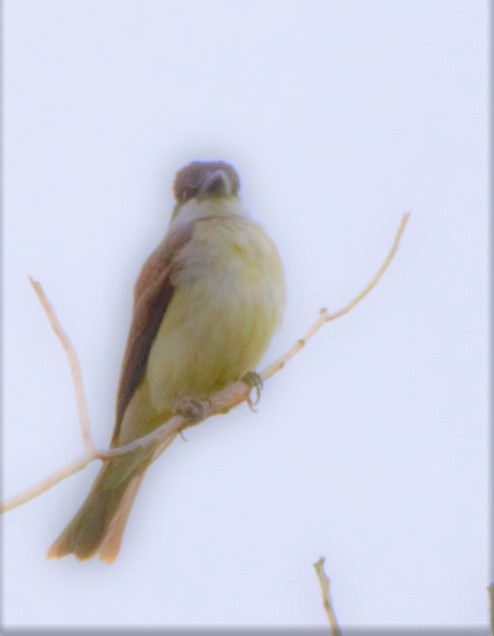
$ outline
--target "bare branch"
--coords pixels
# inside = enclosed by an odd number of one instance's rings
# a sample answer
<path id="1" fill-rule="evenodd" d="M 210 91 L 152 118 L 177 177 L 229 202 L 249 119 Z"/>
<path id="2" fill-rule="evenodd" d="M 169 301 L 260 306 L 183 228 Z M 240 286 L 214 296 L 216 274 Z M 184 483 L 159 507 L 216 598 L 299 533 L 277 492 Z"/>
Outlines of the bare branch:
<path id="1" fill-rule="evenodd" d="M 28 278 L 47 316 L 51 326 L 59 340 L 66 354 L 69 364 L 75 393 L 77 409 L 81 434 L 86 452 L 95 451 L 95 446 L 90 433 L 88 412 L 80 366 L 77 355 L 61 325 L 39 282 L 30 277 Z"/>
<path id="2" fill-rule="evenodd" d="M 394 241 L 388 254 L 378 271 L 366 287 L 344 307 L 338 311 L 326 316 L 326 322 L 334 320 L 349 312 L 352 309 L 375 287 L 389 266 L 398 248 L 401 238 L 411 214 L 409 211 L 402 216 L 400 224 L 396 233 Z"/>
<path id="3" fill-rule="evenodd" d="M 52 307 L 46 297 L 40 283 L 30 278 L 31 284 L 48 317 L 50 323 L 61 343 L 69 362 L 75 393 L 81 433 L 86 452 L 78 459 L 59 470 L 29 489 L 5 501 L 0 507 L 0 514 L 12 509 L 38 496 L 62 480 L 79 471 L 95 459 L 103 460 L 133 452 L 137 449 L 157 444 L 155 458 L 171 443 L 176 435 L 186 428 L 197 424 L 213 415 L 226 413 L 249 398 L 250 388 L 245 382 L 240 381 L 229 385 L 209 398 L 209 407 L 200 420 L 190 421 L 182 415 L 176 415 L 149 434 L 138 439 L 124 446 L 103 450 L 96 448 L 90 433 L 88 412 L 85 397 L 81 370 L 76 353 L 61 326 Z M 395 254 L 410 214 L 406 213 L 402 218 L 391 249 L 379 270 L 362 292 L 341 309 L 331 314 L 325 309 L 321 310 L 318 318 L 303 337 L 296 342 L 284 355 L 264 369 L 260 374 L 261 380 L 266 381 L 283 368 L 305 345 L 319 330 L 324 324 L 347 313 L 371 291 L 381 278 Z"/>
<path id="4" fill-rule="evenodd" d="M 81 470 L 86 467 L 89 463 L 98 458 L 98 451 L 89 451 L 79 458 L 53 473 L 32 487 L 2 502 L 0 506 L 0 515 L 19 506 L 37 497 L 51 488 L 61 481 Z"/>
<path id="5" fill-rule="evenodd" d="M 44 479 L 34 486 L 3 502 L 0 506 L 0 515 L 34 498 L 48 490 L 59 482 L 81 470 L 95 459 L 103 460 L 128 454 L 140 448 L 150 446 L 159 441 L 159 447 L 155 454 L 155 459 L 171 443 L 176 435 L 186 428 L 195 425 L 200 422 L 191 422 L 181 415 L 176 415 L 149 434 L 133 441 L 125 446 L 112 448 L 108 450 L 94 449 L 88 451 L 78 459 L 72 462 Z M 211 408 L 204 416 L 203 420 L 215 414 L 223 414 L 248 398 L 249 388 L 244 382 L 237 382 L 228 386 L 210 398 Z"/>
<path id="6" fill-rule="evenodd" d="M 398 248 L 403 233 L 410 216 L 410 212 L 403 215 L 391 248 L 385 260 L 375 275 L 367 286 L 355 297 L 341 309 L 333 313 L 329 314 L 327 309 L 321 309 L 318 318 L 303 337 L 298 340 L 288 351 L 287 353 L 267 367 L 260 375 L 264 382 L 283 368 L 313 337 L 325 323 L 337 319 L 352 310 L 377 284 L 390 264 Z"/>
<path id="7" fill-rule="evenodd" d="M 330 592 L 330 581 L 324 570 L 325 557 L 320 557 L 320 559 L 315 563 L 313 565 L 317 575 L 320 587 L 323 604 L 324 609 L 330 629 L 331 636 L 342 636 L 332 604 Z"/>
<path id="8" fill-rule="evenodd" d="M 487 588 L 489 599 L 489 604 L 490 624 L 490 628 L 491 636 L 494 636 L 494 584 L 491 583 Z"/>

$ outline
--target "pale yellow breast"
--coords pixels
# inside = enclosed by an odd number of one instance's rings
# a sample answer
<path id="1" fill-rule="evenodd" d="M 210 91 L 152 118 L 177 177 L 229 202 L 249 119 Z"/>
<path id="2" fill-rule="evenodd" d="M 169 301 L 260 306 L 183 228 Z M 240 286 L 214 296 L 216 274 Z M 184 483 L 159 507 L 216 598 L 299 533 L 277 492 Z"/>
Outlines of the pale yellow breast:
<path id="1" fill-rule="evenodd" d="M 146 377 L 153 406 L 159 411 L 169 411 L 180 398 L 186 396 L 205 397 L 229 382 L 237 380 L 255 367 L 265 350 L 276 327 L 280 324 L 285 302 L 285 290 L 281 263 L 276 249 L 261 227 L 245 217 L 206 219 L 196 222 L 192 238 L 177 256 L 177 269 L 172 281 L 176 289 L 152 347 L 147 366 Z"/>

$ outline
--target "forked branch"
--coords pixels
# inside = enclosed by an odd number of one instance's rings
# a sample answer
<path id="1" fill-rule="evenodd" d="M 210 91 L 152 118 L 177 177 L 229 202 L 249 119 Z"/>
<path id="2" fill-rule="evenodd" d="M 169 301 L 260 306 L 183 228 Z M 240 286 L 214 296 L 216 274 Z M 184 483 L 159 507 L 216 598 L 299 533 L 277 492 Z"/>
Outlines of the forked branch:
<path id="1" fill-rule="evenodd" d="M 95 459 L 105 460 L 111 457 L 120 456 L 154 443 L 159 440 L 162 447 L 166 446 L 176 434 L 188 427 L 197 424 L 197 420 L 192 421 L 181 415 L 176 415 L 151 433 L 121 447 L 104 450 L 98 449 L 95 445 L 90 432 L 89 419 L 81 371 L 77 356 L 39 282 L 29 279 L 52 327 L 60 341 L 69 362 L 75 392 L 80 428 L 85 450 L 82 456 L 54 473 L 34 486 L 7 500 L 0 507 L 0 513 L 6 512 L 38 496 L 69 476 L 81 470 Z M 410 215 L 406 213 L 402 218 L 392 246 L 385 260 L 368 285 L 355 297 L 340 310 L 330 313 L 325 309 L 321 310 L 318 318 L 303 337 L 298 340 L 286 353 L 260 373 L 262 381 L 266 381 L 279 371 L 299 352 L 324 324 L 343 316 L 356 306 L 377 284 L 393 259 Z M 209 405 L 200 422 L 213 415 L 226 413 L 239 404 L 249 399 L 250 388 L 241 381 L 229 385 L 209 398 Z"/>

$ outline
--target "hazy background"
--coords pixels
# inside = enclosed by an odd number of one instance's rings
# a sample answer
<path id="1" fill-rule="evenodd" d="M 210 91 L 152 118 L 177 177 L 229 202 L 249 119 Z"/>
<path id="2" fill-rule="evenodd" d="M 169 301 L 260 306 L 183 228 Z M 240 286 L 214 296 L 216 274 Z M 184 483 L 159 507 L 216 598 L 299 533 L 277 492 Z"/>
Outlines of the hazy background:
<path id="1" fill-rule="evenodd" d="M 67 363 L 28 284 L 27 275 L 40 279 L 81 359 L 95 438 L 104 447 L 111 436 L 115 392 L 130 319 L 132 286 L 143 260 L 164 235 L 172 206 L 171 185 L 176 170 L 191 160 L 224 159 L 238 167 L 245 204 L 275 239 L 283 257 L 289 293 L 285 324 L 263 360 L 268 364 L 305 332 L 323 305 L 337 310 L 365 285 L 385 257 L 403 212 L 413 213 L 397 257 L 376 290 L 354 312 L 329 325 L 287 368 L 266 385 L 257 415 L 244 407 L 186 432 L 188 443 L 177 440 L 148 473 L 131 515 L 119 560 L 111 568 L 98 562 L 46 561 L 43 554 L 84 498 L 98 467 L 91 467 L 3 518 L 3 618 L 5 625 L 114 626 L 325 625 L 313 562 L 325 554 L 338 618 L 343 626 L 478 626 L 487 624 L 488 542 L 488 255 L 487 2 L 471 0 L 276 1 L 162 0 L 8 0 L 4 2 L 3 435 L 3 495 L 11 496 L 78 456 L 82 450 Z"/>

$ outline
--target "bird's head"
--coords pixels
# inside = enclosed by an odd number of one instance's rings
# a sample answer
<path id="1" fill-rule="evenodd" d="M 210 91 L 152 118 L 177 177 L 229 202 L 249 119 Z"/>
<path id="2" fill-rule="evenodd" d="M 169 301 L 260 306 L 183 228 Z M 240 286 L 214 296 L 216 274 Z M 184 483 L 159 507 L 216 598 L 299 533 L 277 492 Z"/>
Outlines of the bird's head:
<path id="1" fill-rule="evenodd" d="M 224 197 L 236 197 L 238 194 L 240 183 L 238 175 L 233 166 L 223 161 L 207 162 L 200 162 L 196 161 L 189 164 L 178 171 L 174 183 L 173 190 L 178 205 L 182 205 L 193 198 L 204 199 Z"/>

